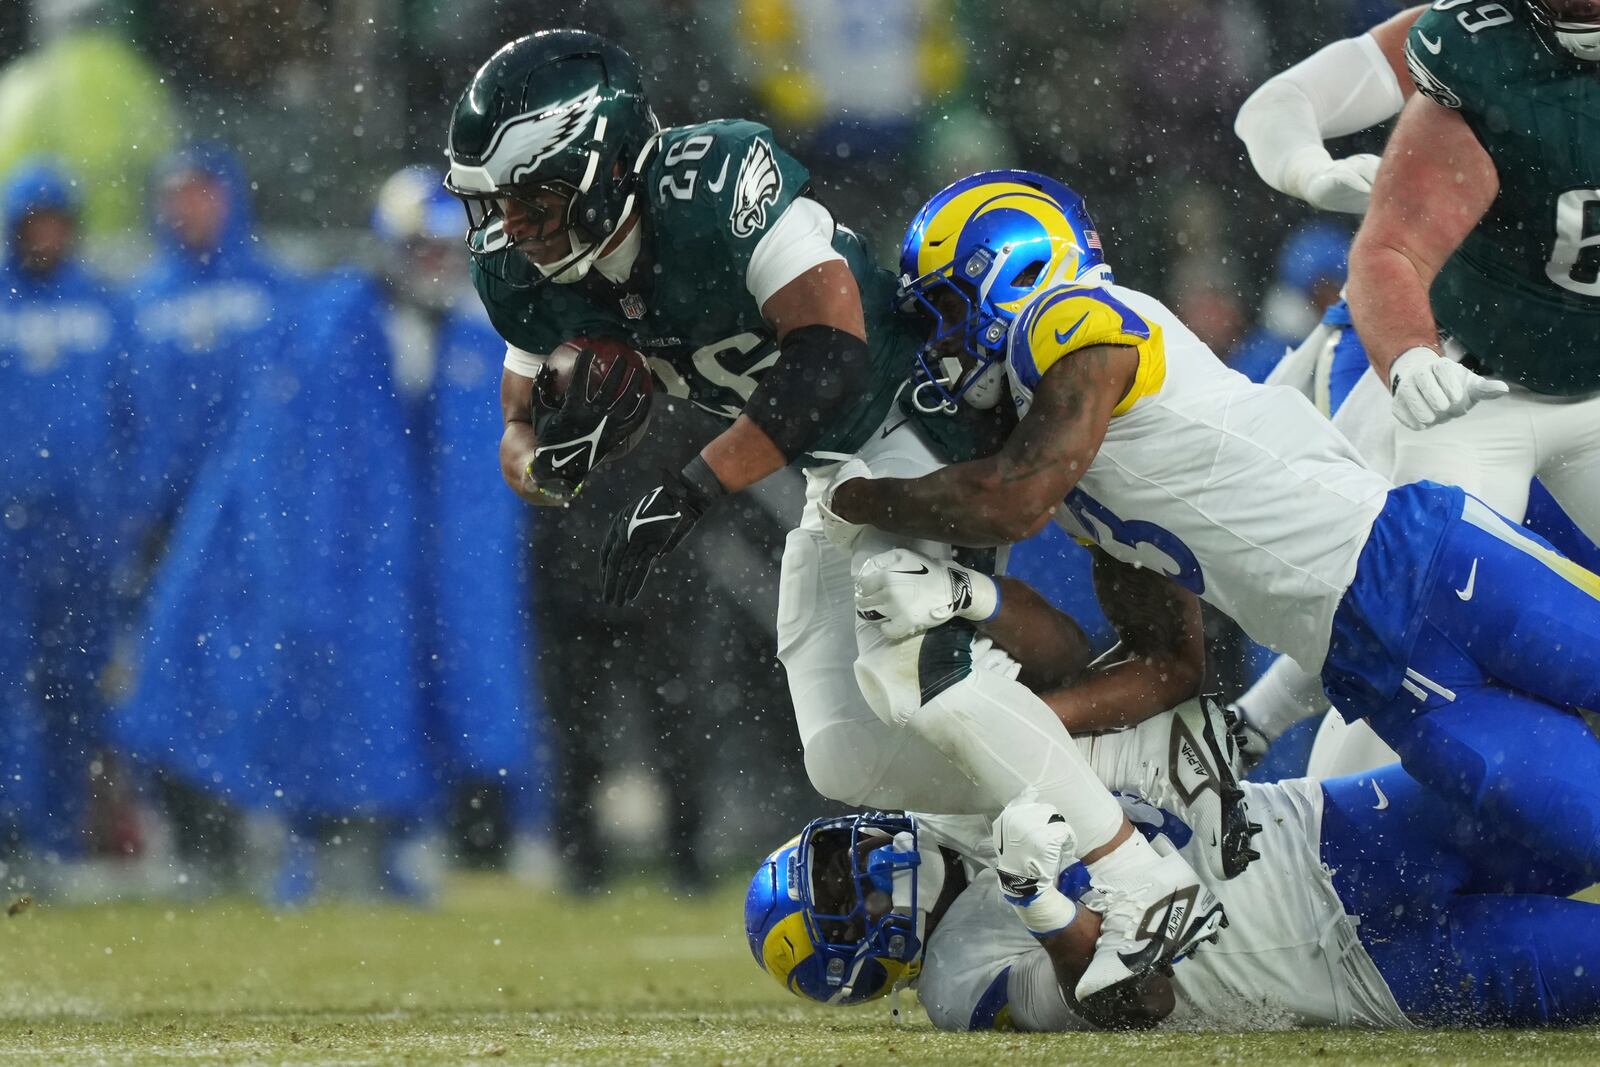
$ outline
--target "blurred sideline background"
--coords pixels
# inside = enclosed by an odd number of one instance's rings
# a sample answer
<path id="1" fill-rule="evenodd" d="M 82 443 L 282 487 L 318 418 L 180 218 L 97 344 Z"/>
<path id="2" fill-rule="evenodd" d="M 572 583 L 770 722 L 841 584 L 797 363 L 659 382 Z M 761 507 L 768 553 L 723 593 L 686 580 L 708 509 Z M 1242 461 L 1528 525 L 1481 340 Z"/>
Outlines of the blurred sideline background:
<path id="1" fill-rule="evenodd" d="M 1326 41 L 1360 32 L 1397 9 L 1375 0 L 627 0 L 16 0 L 0 7 L 0 409 L 9 430 L 0 463 L 0 862 L 8 891 L 73 901 L 247 893 L 281 907 L 330 896 L 428 901 L 449 866 L 498 869 L 586 894 L 643 870 L 687 892 L 761 854 L 824 806 L 806 783 L 772 635 L 778 545 L 799 507 L 797 479 L 781 476 L 704 525 L 630 609 L 595 606 L 598 542 L 611 513 L 715 432 L 707 417 L 659 402 L 646 450 L 595 480 L 571 513 L 534 515 L 499 484 L 498 342 L 466 284 L 461 211 L 438 192 L 449 109 L 474 69 L 509 38 L 570 24 L 609 34 L 639 59 L 664 125 L 738 116 L 765 122 L 811 168 L 818 197 L 892 264 L 904 223 L 929 194 L 971 170 L 1023 165 L 1059 176 L 1087 196 L 1120 281 L 1159 294 L 1217 350 L 1254 375 L 1309 331 L 1343 279 L 1346 230 L 1259 183 L 1230 127 L 1251 87 Z M 1014 553 L 1013 565 L 1105 638 L 1077 550 L 1050 532 Z M 1213 622 L 1213 668 L 1223 692 L 1239 691 L 1262 659 L 1225 624 Z"/>

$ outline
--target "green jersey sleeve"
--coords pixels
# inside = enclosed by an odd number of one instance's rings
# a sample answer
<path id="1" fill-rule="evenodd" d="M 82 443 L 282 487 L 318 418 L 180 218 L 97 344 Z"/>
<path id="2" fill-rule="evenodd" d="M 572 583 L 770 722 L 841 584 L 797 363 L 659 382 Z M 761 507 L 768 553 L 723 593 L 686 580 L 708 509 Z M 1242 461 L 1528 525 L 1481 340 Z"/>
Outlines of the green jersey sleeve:
<path id="1" fill-rule="evenodd" d="M 1514 17 L 1503 3 L 1474 0 L 1440 0 L 1419 17 L 1408 33 L 1405 50 L 1406 65 L 1419 92 L 1441 105 L 1476 117 L 1481 116 L 1503 87 L 1503 35 L 1488 31 L 1513 23 Z"/>
<path id="2" fill-rule="evenodd" d="M 694 225 L 688 227 L 708 243 L 700 250 L 743 278 L 756 246 L 793 201 L 809 188 L 809 172 L 777 144 L 770 128 L 746 120 L 724 120 L 671 129 L 664 134 L 657 165 L 649 169 L 650 194 L 657 217 L 694 215 Z"/>

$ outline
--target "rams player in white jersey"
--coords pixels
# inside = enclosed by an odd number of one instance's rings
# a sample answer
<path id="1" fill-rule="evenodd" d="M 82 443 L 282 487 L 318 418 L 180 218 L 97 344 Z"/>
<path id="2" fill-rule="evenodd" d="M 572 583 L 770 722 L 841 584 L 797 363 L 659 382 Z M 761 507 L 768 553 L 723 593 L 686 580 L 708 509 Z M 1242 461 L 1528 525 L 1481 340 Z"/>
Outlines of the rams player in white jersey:
<path id="1" fill-rule="evenodd" d="M 1021 419 L 998 453 L 913 479 L 881 478 L 846 464 L 821 502 L 840 538 L 862 523 L 905 536 L 969 545 L 1015 542 L 1051 519 L 1120 560 L 1157 570 L 1232 616 L 1253 637 L 1318 673 L 1338 707 L 1369 720 L 1414 777 L 1469 819 L 1488 818 L 1552 863 L 1583 877 L 1600 877 L 1600 743 L 1573 708 L 1600 707 L 1600 581 L 1456 488 L 1423 483 L 1399 487 L 1363 466 L 1349 444 L 1296 391 L 1255 386 L 1227 368 L 1156 299 L 1099 278 L 1045 285 L 1053 259 L 1099 245 L 1080 199 L 1058 183 L 996 172 L 966 180 L 935 196 L 913 222 L 903 250 L 902 294 L 928 313 L 932 338 L 922 357 L 926 376 L 953 402 L 1003 379 Z M 918 713 L 916 680 L 887 660 L 881 673 L 858 661 L 864 691 L 892 717 Z"/>
<path id="2" fill-rule="evenodd" d="M 1177 968 L 1126 985 L 1121 996 L 1086 1009 L 1073 994 L 1099 931 L 1095 889 L 1075 859 L 1071 831 L 1052 807 L 1027 798 L 1009 804 L 992 829 L 987 818 L 871 814 L 817 820 L 759 867 L 745 902 L 746 937 L 758 962 L 792 992 L 825 1003 L 858 1003 L 913 983 L 924 1009 L 940 1029 L 1066 1030 L 1092 1027 L 1281 1028 L 1288 1026 L 1529 1025 L 1590 1023 L 1600 1017 L 1600 986 L 1588 962 L 1600 948 L 1600 907 L 1567 899 L 1584 881 L 1482 825 L 1469 823 L 1393 764 L 1362 777 L 1244 785 L 1252 814 L 1263 826 L 1260 858 L 1238 877 L 1211 885 L 1233 916 L 1225 940 L 1196 948 Z M 1195 751 L 1194 739 L 1208 728 L 1207 710 L 1193 700 L 1120 733 L 1078 738 L 1091 763 L 1156 847 L 1202 853 L 1206 834 L 1185 802 L 1206 790 L 1200 778 L 1152 793 L 1149 760 Z M 948 616 L 950 580 L 977 581 L 953 565 L 899 550 L 873 560 L 858 588 L 858 606 L 896 633 L 936 630 Z M 1039 604 L 1013 597 L 983 629 L 1018 654 L 1031 677 L 1048 676 L 1051 666 L 1017 636 L 1051 624 Z"/>

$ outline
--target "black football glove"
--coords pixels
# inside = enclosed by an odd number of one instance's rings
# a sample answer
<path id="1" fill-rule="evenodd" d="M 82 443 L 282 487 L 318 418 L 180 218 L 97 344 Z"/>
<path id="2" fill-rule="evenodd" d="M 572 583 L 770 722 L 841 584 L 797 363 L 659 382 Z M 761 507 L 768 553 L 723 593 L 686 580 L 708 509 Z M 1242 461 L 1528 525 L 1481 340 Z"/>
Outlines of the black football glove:
<path id="1" fill-rule="evenodd" d="M 528 488 L 564 505 L 578 493 L 590 473 L 613 454 L 625 454 L 642 435 L 648 423 L 650 394 L 634 387 L 633 376 L 640 372 L 625 359 L 615 359 L 599 383 L 591 382 L 590 373 L 595 353 L 585 348 L 577 355 L 566 393 L 557 404 L 552 394 L 554 371 L 543 368 L 535 380 L 533 423 L 538 444 L 527 472 Z"/>
<path id="2" fill-rule="evenodd" d="M 723 491 L 708 468 L 698 457 L 680 474 L 663 471 L 663 483 L 644 495 L 637 503 L 615 515 L 602 547 L 601 560 L 602 597 L 608 604 L 621 605 L 635 600 L 657 559 L 674 550 Z"/>

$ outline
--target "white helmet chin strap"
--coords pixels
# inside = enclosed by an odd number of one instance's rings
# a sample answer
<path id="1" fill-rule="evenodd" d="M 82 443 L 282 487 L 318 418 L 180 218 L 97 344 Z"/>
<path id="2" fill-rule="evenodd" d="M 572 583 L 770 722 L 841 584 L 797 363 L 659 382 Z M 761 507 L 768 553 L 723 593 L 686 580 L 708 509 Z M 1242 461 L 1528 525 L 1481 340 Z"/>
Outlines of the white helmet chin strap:
<path id="1" fill-rule="evenodd" d="M 569 229 L 570 254 L 552 265 L 534 264 L 538 271 L 553 284 L 571 284 L 582 280 L 590 271 L 605 245 L 622 227 L 632 214 L 637 198 L 636 190 L 630 192 L 625 200 L 616 225 L 605 240 L 593 242 L 582 241 Z M 635 177 L 641 173 L 650 153 L 662 135 L 658 131 L 647 138 L 633 162 L 632 173 Z M 589 162 L 582 183 L 573 199 L 583 196 L 595 180 L 599 154 L 596 148 L 591 150 Z M 596 122 L 595 142 L 603 141 L 607 119 L 602 115 Z"/>

